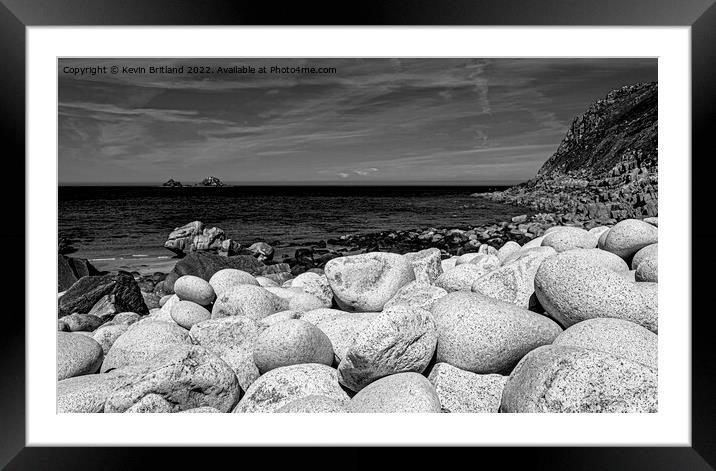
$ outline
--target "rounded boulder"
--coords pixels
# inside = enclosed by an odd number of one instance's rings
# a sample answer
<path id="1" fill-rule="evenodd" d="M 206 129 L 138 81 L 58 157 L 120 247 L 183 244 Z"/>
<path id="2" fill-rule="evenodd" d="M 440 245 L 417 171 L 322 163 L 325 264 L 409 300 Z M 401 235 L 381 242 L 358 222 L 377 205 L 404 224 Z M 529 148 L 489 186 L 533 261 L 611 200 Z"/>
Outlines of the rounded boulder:
<path id="1" fill-rule="evenodd" d="M 62 332 L 57 332 L 57 381 L 82 375 L 96 373 L 103 361 L 103 351 L 101 345 L 90 336 L 81 335 L 76 333 Z"/>
<path id="2" fill-rule="evenodd" d="M 658 242 L 658 228 L 641 220 L 632 219 L 628 219 L 619 222 L 610 229 L 606 234 L 604 242 L 604 250 L 614 253 L 627 260 L 634 256 L 638 251 L 647 246 Z"/>
<path id="3" fill-rule="evenodd" d="M 323 332 L 311 323 L 297 319 L 291 319 L 270 326 L 259 335 L 255 343 L 253 357 L 261 375 L 276 368 L 298 364 L 313 363 L 332 365 L 334 356 L 331 341 Z"/>
<path id="4" fill-rule="evenodd" d="M 435 389 L 428 379 L 420 374 L 412 372 L 406 372 L 388 376 L 373 382 L 356 394 L 349 402 L 347 408 L 350 413 L 441 413 L 441 408 L 439 398 Z"/>
<path id="5" fill-rule="evenodd" d="M 202 306 L 208 306 L 213 303 L 216 297 L 214 290 L 210 284 L 205 280 L 199 277 L 191 275 L 185 275 L 178 278 L 175 283 L 174 288 L 175 293 L 181 301 L 190 301 Z"/>
<path id="6" fill-rule="evenodd" d="M 256 285 L 243 284 L 231 287 L 222 293 L 215 301 L 211 314 L 211 318 L 214 319 L 232 316 L 245 316 L 257 321 L 278 311 L 276 296 L 266 289 Z"/>

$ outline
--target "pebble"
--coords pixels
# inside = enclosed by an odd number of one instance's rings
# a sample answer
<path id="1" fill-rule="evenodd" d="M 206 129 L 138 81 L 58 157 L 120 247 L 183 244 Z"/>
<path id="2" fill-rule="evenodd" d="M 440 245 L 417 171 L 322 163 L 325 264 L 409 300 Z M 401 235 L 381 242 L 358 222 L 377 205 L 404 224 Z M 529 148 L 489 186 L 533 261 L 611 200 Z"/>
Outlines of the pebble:
<path id="1" fill-rule="evenodd" d="M 319 395 L 341 402 L 346 402 L 350 398 L 338 383 L 336 370 L 323 364 L 298 364 L 274 369 L 261 376 L 250 386 L 241 400 L 233 411 L 235 413 L 260 413 L 273 412 L 294 401 L 308 396 Z"/>
<path id="2" fill-rule="evenodd" d="M 658 336 L 644 327 L 625 320 L 609 318 L 595 318 L 578 323 L 570 327 L 563 332 L 554 340 L 553 345 L 564 345 L 599 350 L 605 352 L 637 362 L 657 370 Z"/>
<path id="3" fill-rule="evenodd" d="M 540 303 L 551 317 L 557 320 L 562 326 L 567 327 L 590 318 L 619 318 L 631 321 L 647 327 L 649 319 L 644 298 L 633 282 L 628 281 L 623 275 L 586 260 L 572 257 L 566 252 L 548 258 L 542 262 L 535 276 L 535 293 Z"/>
<path id="4" fill-rule="evenodd" d="M 346 405 L 348 401 L 340 401 L 333 398 L 319 395 L 310 395 L 296 400 L 289 403 L 275 411 L 278 413 L 343 413 L 347 412 Z"/>
<path id="5" fill-rule="evenodd" d="M 498 413 L 503 389 L 508 377 L 497 374 L 477 374 L 457 368 L 447 363 L 437 363 L 429 374 L 428 379 L 433 385 L 438 395 L 443 413 Z"/>
<path id="6" fill-rule="evenodd" d="M 329 261 L 325 266 L 325 274 L 338 304 L 342 309 L 366 312 L 380 311 L 388 300 L 392 298 L 401 287 L 414 280 L 415 276 L 412 266 L 405 256 L 390 253 L 374 252 L 365 254 L 335 258 Z"/>
<path id="7" fill-rule="evenodd" d="M 62 332 L 57 332 L 57 381 L 82 375 L 96 373 L 103 361 L 103 350 L 99 343 L 90 337 L 74 333 Z"/>
<path id="8" fill-rule="evenodd" d="M 614 413 L 657 412 L 657 371 L 638 363 L 597 350 L 561 345 L 550 345 L 541 347 L 527 354 L 513 370 L 504 388 L 500 410 L 509 413 L 521 412 L 532 413 L 538 412 L 559 413 Z"/>
<path id="9" fill-rule="evenodd" d="M 384 306 L 384 311 L 395 306 L 403 306 L 430 310 L 434 302 L 447 294 L 447 291 L 439 287 L 428 284 L 424 282 L 420 282 L 416 280 L 402 287 Z"/>
<path id="10" fill-rule="evenodd" d="M 240 285 L 250 285 L 259 286 L 259 282 L 254 276 L 247 272 L 236 269 L 227 268 L 218 271 L 211 276 L 208 283 L 210 284 L 216 294 L 217 298 L 230 289 Z"/>
<path id="11" fill-rule="evenodd" d="M 434 283 L 437 278 L 443 271 L 441 260 L 441 253 L 439 249 L 435 248 L 430 248 L 416 252 L 405 253 L 405 256 L 412 266 L 416 281 L 429 284 Z"/>
<path id="12" fill-rule="evenodd" d="M 245 316 L 257 321 L 274 313 L 278 312 L 276 296 L 266 289 L 256 285 L 244 284 L 231 286 L 217 298 L 214 304 L 211 314 L 211 318 L 214 319 L 231 316 Z"/>
<path id="13" fill-rule="evenodd" d="M 405 372 L 384 377 L 370 384 L 355 395 L 348 404 L 347 408 L 350 413 L 437 413 L 441 412 L 440 400 L 434 387 L 424 376 L 413 372 Z"/>
<path id="14" fill-rule="evenodd" d="M 211 313 L 201 305 L 191 301 L 182 300 L 174 304 L 171 311 L 171 317 L 178 325 L 188 330 L 194 325 L 200 322 L 207 320 L 211 318 Z"/>
<path id="15" fill-rule="evenodd" d="M 190 275 L 185 275 L 178 278 L 174 285 L 175 294 L 183 301 L 190 301 L 201 306 L 208 306 L 216 300 L 216 295 L 211 285 L 205 280 L 196 276 Z"/>
<path id="16" fill-rule="evenodd" d="M 103 412 L 125 412 L 145 397 L 154 394 L 159 395 L 169 403 L 172 412 L 207 406 L 215 408 L 222 412 L 229 412 L 239 400 L 240 389 L 236 376 L 231 368 L 217 356 L 201 346 L 197 345 L 178 344 L 157 353 L 143 365 L 140 371 L 113 391 L 107 399 Z"/>
<path id="17" fill-rule="evenodd" d="M 173 323 L 148 319 L 131 325 L 129 329 L 115 340 L 102 363 L 101 372 L 104 373 L 113 369 L 128 366 L 143 364 L 160 351 L 171 346 L 191 343 L 191 339 L 187 330 Z"/>
<path id="18" fill-rule="evenodd" d="M 431 313 L 422 309 L 411 308 L 403 306 L 396 306 L 382 312 L 361 329 L 347 350 L 338 367 L 338 378 L 340 383 L 354 391 L 359 391 L 375 380 L 392 374 L 413 371 L 421 374 L 433 358 L 437 342 L 437 332 Z"/>
<path id="19" fill-rule="evenodd" d="M 455 292 L 447 295 L 434 304 L 432 312 L 438 332 L 437 360 L 474 373 L 508 373 L 524 355 L 535 348 L 552 342 L 563 331 L 555 322 L 544 316 L 506 302 L 493 299 L 477 293 Z"/>
<path id="20" fill-rule="evenodd" d="M 330 366 L 333 362 L 334 356 L 330 339 L 319 328 L 308 322 L 297 319 L 291 319 L 270 326 L 259 335 L 255 343 L 253 356 L 260 373 L 263 374 L 274 369 L 286 366 L 308 363 L 318 363 Z"/>
<path id="21" fill-rule="evenodd" d="M 604 243 L 604 250 L 614 253 L 627 260 L 629 259 L 641 249 L 647 246 L 658 242 L 658 228 L 640 220 L 632 219 L 628 219 L 619 222 L 610 229 L 606 236 Z"/>

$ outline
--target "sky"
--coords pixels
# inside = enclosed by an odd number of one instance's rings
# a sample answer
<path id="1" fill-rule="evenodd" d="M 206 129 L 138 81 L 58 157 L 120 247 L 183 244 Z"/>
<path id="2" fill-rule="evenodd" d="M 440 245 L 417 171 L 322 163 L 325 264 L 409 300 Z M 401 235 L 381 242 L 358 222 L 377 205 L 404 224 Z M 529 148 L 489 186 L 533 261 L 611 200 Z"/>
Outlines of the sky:
<path id="1" fill-rule="evenodd" d="M 573 119 L 613 89 L 639 82 L 657 80 L 657 59 L 473 59 L 456 58 L 424 59 L 60 59 L 58 65 L 58 151 L 60 184 L 157 184 L 172 178 L 188 184 L 213 175 L 228 183 L 371 184 L 513 184 L 530 179 L 557 148 Z M 184 67 L 182 73 L 152 73 L 148 67 Z M 314 68 L 314 74 L 271 70 L 271 68 L 301 67 Z M 203 68 L 203 73 L 189 73 L 190 67 Z M 334 68 L 327 73 L 315 73 L 317 68 Z M 255 71 L 230 68 L 253 67 Z"/>

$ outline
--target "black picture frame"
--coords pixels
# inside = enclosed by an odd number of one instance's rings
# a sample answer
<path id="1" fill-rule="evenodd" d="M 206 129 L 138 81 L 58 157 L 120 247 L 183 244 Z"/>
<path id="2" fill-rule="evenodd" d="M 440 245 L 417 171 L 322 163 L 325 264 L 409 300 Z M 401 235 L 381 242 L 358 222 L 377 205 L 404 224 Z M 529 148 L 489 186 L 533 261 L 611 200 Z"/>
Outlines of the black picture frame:
<path id="1" fill-rule="evenodd" d="M 25 192 L 24 158 L 25 152 L 25 28 L 31 26 L 132 25 L 452 25 L 691 26 L 692 65 L 692 219 L 708 220 L 710 161 L 714 153 L 711 142 L 716 134 L 716 7 L 713 0 L 509 0 L 410 0 L 367 0 L 353 4 L 317 1 L 280 4 L 237 0 L 0 0 L 0 116 L 6 180 L 2 185 L 15 203 Z M 535 469 L 650 469 L 711 469 L 716 463 L 716 394 L 713 378 L 716 374 L 716 357 L 712 346 L 713 316 L 704 301 L 716 252 L 710 248 L 716 238 L 706 225 L 701 231 L 692 229 L 692 245 L 700 254 L 692 269 L 692 447 L 568 447 L 462 450 L 475 465 L 496 459 L 507 466 L 518 464 Z M 24 253 L 16 248 L 27 248 L 24 235 L 25 205 L 5 203 L 4 216 L 17 228 L 3 231 L 1 245 L 4 249 L 6 290 L 17 294 L 5 306 L 5 327 L 0 343 L 0 465 L 10 469 L 120 469 L 149 467 L 154 459 L 167 468 L 169 461 L 180 460 L 184 466 L 207 466 L 207 450 L 196 453 L 190 449 L 25 447 L 25 328 L 19 313 L 25 312 L 24 299 L 18 295 L 31 287 L 31 280 L 25 280 Z M 342 466 L 361 467 L 377 460 L 369 459 L 364 449 L 340 450 Z M 429 463 L 431 454 L 440 461 L 441 452 L 401 453 L 401 467 Z M 294 451 L 275 454 L 294 461 L 313 460 L 317 451 Z M 224 448 L 238 465 L 250 463 L 235 452 Z M 682 248 L 669 249 L 680 251 L 679 256 L 693 257 Z M 683 159 L 686 165 L 690 156 L 663 156 Z"/>

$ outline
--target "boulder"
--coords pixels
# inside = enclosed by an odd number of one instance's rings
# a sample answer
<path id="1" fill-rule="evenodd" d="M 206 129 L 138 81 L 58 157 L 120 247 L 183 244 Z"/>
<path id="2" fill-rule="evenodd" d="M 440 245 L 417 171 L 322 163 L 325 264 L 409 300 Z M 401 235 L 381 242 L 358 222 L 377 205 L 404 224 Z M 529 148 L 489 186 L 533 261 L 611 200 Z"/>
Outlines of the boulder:
<path id="1" fill-rule="evenodd" d="M 553 231 L 546 234 L 542 242 L 542 246 L 546 246 L 554 248 L 558 252 L 562 252 L 573 249 L 589 249 L 597 247 L 598 238 L 594 235 L 583 229 L 574 227 L 561 227 L 560 230 Z"/>
<path id="2" fill-rule="evenodd" d="M 203 407 L 199 407 L 181 411 L 178 412 L 180 413 L 221 413 L 221 411 L 220 411 L 215 408 L 207 406 L 201 406 Z"/>
<path id="3" fill-rule="evenodd" d="M 245 316 L 257 321 L 278 311 L 277 301 L 275 296 L 265 288 L 253 285 L 238 285 L 229 289 L 217 298 L 213 306 L 211 317 L 214 319 L 231 316 Z"/>
<path id="4" fill-rule="evenodd" d="M 443 413 L 498 413 L 504 386 L 507 380 L 507 376 L 496 374 L 477 374 L 457 368 L 447 363 L 437 363 L 430 372 L 428 379 L 434 387 L 438 395 Z"/>
<path id="5" fill-rule="evenodd" d="M 179 255 L 197 251 L 206 250 L 219 251 L 222 247 L 225 237 L 224 231 L 215 227 L 206 229 L 201 221 L 194 221 L 183 226 L 175 228 L 169 235 L 164 247 Z"/>
<path id="6" fill-rule="evenodd" d="M 434 304 L 432 312 L 438 331 L 437 360 L 474 373 L 507 373 L 528 352 L 542 345 L 549 344 L 563 331 L 555 322 L 544 316 L 506 302 L 500 301 L 477 293 L 455 292 L 443 297 Z"/>
<path id="7" fill-rule="evenodd" d="M 204 307 L 194 302 L 181 300 L 173 305 L 171 311 L 171 317 L 177 324 L 187 330 L 191 329 L 193 325 L 207 320 L 211 318 L 211 313 Z"/>
<path id="8" fill-rule="evenodd" d="M 439 249 L 435 248 L 431 248 L 416 252 L 405 253 L 405 256 L 413 268 L 416 281 L 430 284 L 434 283 L 438 276 L 443 273 L 441 262 L 441 253 Z"/>
<path id="9" fill-rule="evenodd" d="M 292 310 L 284 310 L 276 313 L 262 319 L 258 323 L 259 327 L 263 329 L 284 321 L 289 320 L 296 319 L 300 319 L 304 311 Z"/>
<path id="10" fill-rule="evenodd" d="M 103 413 L 107 398 L 118 386 L 125 384 L 127 377 L 135 373 L 132 367 L 101 374 L 91 374 L 64 379 L 57 382 L 57 413 Z"/>
<path id="11" fill-rule="evenodd" d="M 124 411 L 124 413 L 170 413 L 174 412 L 173 408 L 173 404 L 160 395 L 155 393 L 150 393 L 141 398 L 140 400 Z"/>
<path id="12" fill-rule="evenodd" d="M 103 361 L 103 354 L 102 347 L 93 338 L 75 333 L 61 332 L 57 332 L 57 381 L 77 376 L 96 373 Z"/>
<path id="13" fill-rule="evenodd" d="M 568 257 L 601 266 L 604 268 L 618 273 L 625 274 L 629 271 L 629 265 L 620 257 L 610 252 L 599 249 L 574 249 L 563 252 L 563 257 Z"/>
<path id="14" fill-rule="evenodd" d="M 531 249 L 522 250 L 509 256 L 506 260 L 506 264 L 476 279 L 471 287 L 471 291 L 527 309 L 531 307 L 531 300 L 534 293 L 534 280 L 536 272 L 543 260 L 556 252 L 550 247 L 536 247 Z"/>
<path id="15" fill-rule="evenodd" d="M 343 312 L 339 315 L 331 316 L 327 316 L 314 324 L 329 337 L 333 348 L 336 363 L 340 363 L 345 356 L 348 349 L 352 344 L 359 333 L 369 325 L 369 323 L 377 317 L 380 313 L 347 313 Z M 306 320 L 305 316 L 302 316 L 302 320 Z"/>
<path id="16" fill-rule="evenodd" d="M 292 288 L 300 288 L 306 293 L 320 299 L 323 305 L 319 307 L 331 307 L 333 300 L 333 293 L 327 278 L 325 275 L 321 275 L 311 272 L 305 272 L 293 279 L 291 285 Z"/>
<path id="17" fill-rule="evenodd" d="M 639 290 L 643 297 L 646 308 L 646 313 L 644 317 L 644 321 L 641 325 L 653 332 L 658 334 L 658 283 L 654 282 L 637 282 L 633 284 Z"/>
<path id="18" fill-rule="evenodd" d="M 330 307 L 332 303 L 327 303 L 325 299 L 321 299 L 311 294 L 300 292 L 291 297 L 288 301 L 288 310 L 308 311 L 317 309 Z"/>
<path id="19" fill-rule="evenodd" d="M 194 325 L 190 330 L 190 334 L 195 344 L 201 345 L 219 357 L 233 369 L 241 387 L 244 391 L 259 377 L 260 373 L 253 359 L 254 346 L 260 330 L 256 322 L 244 316 L 234 316 L 218 319 L 212 319 Z"/>
<path id="20" fill-rule="evenodd" d="M 190 301 L 201 306 L 209 306 L 217 298 L 211 285 L 205 280 L 196 276 L 190 275 L 184 275 L 177 279 L 174 286 L 175 294 L 183 301 Z"/>
<path id="21" fill-rule="evenodd" d="M 103 324 L 103 320 L 96 316 L 88 314 L 79 314 L 75 313 L 58 319 L 60 323 L 64 323 L 68 328 L 64 329 L 73 332 L 77 332 L 81 331 L 90 332 L 94 331 Z"/>
<path id="22" fill-rule="evenodd" d="M 147 361 L 136 374 L 128 378 L 109 395 L 105 404 L 104 412 L 125 412 L 147 396 L 155 394 L 167 401 L 171 412 L 175 412 L 205 406 L 213 407 L 222 412 L 229 412 L 238 401 L 240 392 L 238 381 L 232 369 L 217 356 L 199 345 L 177 344 L 159 352 Z"/>
<path id="23" fill-rule="evenodd" d="M 114 369 L 129 366 L 142 365 L 159 352 L 168 347 L 187 344 L 191 344 L 191 339 L 187 330 L 173 323 L 148 319 L 131 325 L 127 331 L 116 339 L 107 354 L 102 365 L 101 372 L 104 373 Z"/>
<path id="24" fill-rule="evenodd" d="M 364 254 L 336 258 L 329 261 L 325 267 L 325 274 L 338 304 L 342 309 L 365 312 L 380 311 L 388 300 L 393 297 L 398 290 L 415 278 L 414 271 L 411 264 L 404 256 L 390 253 L 373 252 Z"/>
<path id="25" fill-rule="evenodd" d="M 58 293 L 68 289 L 80 278 L 87 276 L 91 276 L 100 275 L 100 273 L 87 259 L 68 257 L 64 255 L 58 254 Z"/>
<path id="26" fill-rule="evenodd" d="M 535 275 L 535 293 L 540 303 L 549 315 L 565 327 L 592 318 L 618 318 L 628 320 L 649 328 L 650 318 L 643 296 L 637 287 L 618 273 L 584 259 L 572 257 L 567 252 L 550 257 L 543 261 Z"/>
<path id="27" fill-rule="evenodd" d="M 359 331 L 353 342 L 347 350 L 338 367 L 338 378 L 340 383 L 354 391 L 359 391 L 375 380 L 392 374 L 413 371 L 421 374 L 433 358 L 437 342 L 436 328 L 430 312 L 422 309 L 402 306 L 395 306 L 384 311 L 378 315 Z"/>
<path id="28" fill-rule="evenodd" d="M 472 262 L 458 265 L 453 268 L 446 271 L 435 280 L 435 286 L 439 287 L 447 291 L 448 293 L 458 291 L 470 291 L 474 283 L 481 277 L 495 269 L 499 266 L 499 261 L 496 256 L 491 258 L 498 262 L 495 264 L 490 263 L 476 264 Z"/>
<path id="29" fill-rule="evenodd" d="M 504 263 L 504 260 L 511 255 L 521 250 L 521 246 L 516 242 L 512 241 L 507 241 L 498 251 L 497 256 L 501 263 Z"/>
<path id="30" fill-rule="evenodd" d="M 237 413 L 260 413 L 273 412 L 294 401 L 308 396 L 319 395 L 341 402 L 345 402 L 349 399 L 347 394 L 340 386 L 337 379 L 337 370 L 322 364 L 299 364 L 274 369 L 261 376 L 250 386 L 241 400 L 232 412 Z"/>
<path id="31" fill-rule="evenodd" d="M 658 242 L 658 228 L 640 220 L 632 219 L 626 219 L 613 226 L 606 234 L 603 249 L 618 255 L 626 260 L 630 260 L 639 250 L 647 246 Z"/>
<path id="32" fill-rule="evenodd" d="M 303 312 L 299 318 L 318 326 L 318 323 L 326 319 L 330 319 L 335 318 L 342 315 L 349 314 L 345 311 L 335 309 L 325 308 L 320 308 L 322 309 L 317 309 L 306 312 Z"/>
<path id="33" fill-rule="evenodd" d="M 261 275 L 268 268 L 251 255 L 240 255 L 227 257 L 207 252 L 194 252 L 187 255 L 176 263 L 174 268 L 164 281 L 165 289 L 172 293 L 174 292 L 174 283 L 180 277 L 186 275 L 193 275 L 209 281 L 216 272 L 225 269 L 234 269 L 243 271 L 252 275 Z"/>
<path id="34" fill-rule="evenodd" d="M 550 345 L 538 348 L 527 354 L 513 370 L 504 388 L 500 410 L 507 413 L 523 412 L 530 413 L 540 412 L 557 413 L 614 413 L 657 412 L 657 372 L 642 364 L 598 350 L 560 345 Z"/>
<path id="35" fill-rule="evenodd" d="M 129 324 L 113 324 L 103 326 L 95 331 L 93 334 L 93 339 L 99 343 L 105 356 L 107 355 L 111 347 L 117 339 L 129 329 Z"/>
<path id="36" fill-rule="evenodd" d="M 297 364 L 312 363 L 324 364 L 330 366 L 333 362 L 334 355 L 330 340 L 325 333 L 312 324 L 303 320 L 291 319 L 271 325 L 259 335 L 255 343 L 253 356 L 260 373 L 263 374 L 274 369 Z"/>
<path id="37" fill-rule="evenodd" d="M 293 401 L 276 410 L 277 413 L 343 413 L 347 412 L 346 406 L 348 401 L 340 401 L 329 397 L 318 395 L 311 395 Z"/>
<path id="38" fill-rule="evenodd" d="M 637 270 L 640 263 L 645 260 L 653 258 L 658 258 L 658 244 L 651 244 L 639 250 L 634 256 L 631 261 L 631 270 Z"/>
<path id="39" fill-rule="evenodd" d="M 268 244 L 264 242 L 258 242 L 251 245 L 248 249 L 260 262 L 273 260 L 274 248 Z"/>
<path id="40" fill-rule="evenodd" d="M 139 287 L 131 274 L 120 270 L 119 273 L 99 276 L 86 276 L 79 279 L 76 283 L 72 285 L 58 301 L 58 318 L 74 313 L 89 313 L 92 308 L 103 296 L 110 295 L 114 298 L 113 302 L 118 312 L 127 311 L 134 312 L 145 316 L 149 311 L 144 301 Z"/>
<path id="41" fill-rule="evenodd" d="M 635 272 L 635 281 L 642 282 L 658 282 L 658 257 L 652 257 L 647 259 L 642 260 Z"/>
<path id="42" fill-rule="evenodd" d="M 599 350 L 640 363 L 656 370 L 658 366 L 658 335 L 643 327 L 632 322 L 620 319 L 608 318 L 596 318 L 580 322 L 570 327 L 564 331 L 554 340 L 553 345 L 562 345 Z"/>
<path id="43" fill-rule="evenodd" d="M 434 302 L 447 294 L 447 291 L 439 287 L 415 280 L 411 282 L 399 289 L 397 293 L 384 305 L 383 311 L 395 306 L 403 306 L 422 309 L 431 310 L 432 306 Z"/>
<path id="44" fill-rule="evenodd" d="M 405 372 L 384 377 L 370 384 L 355 395 L 348 404 L 347 408 L 350 413 L 438 413 L 442 410 L 438 395 L 432 384 L 422 375 L 412 372 Z"/>

